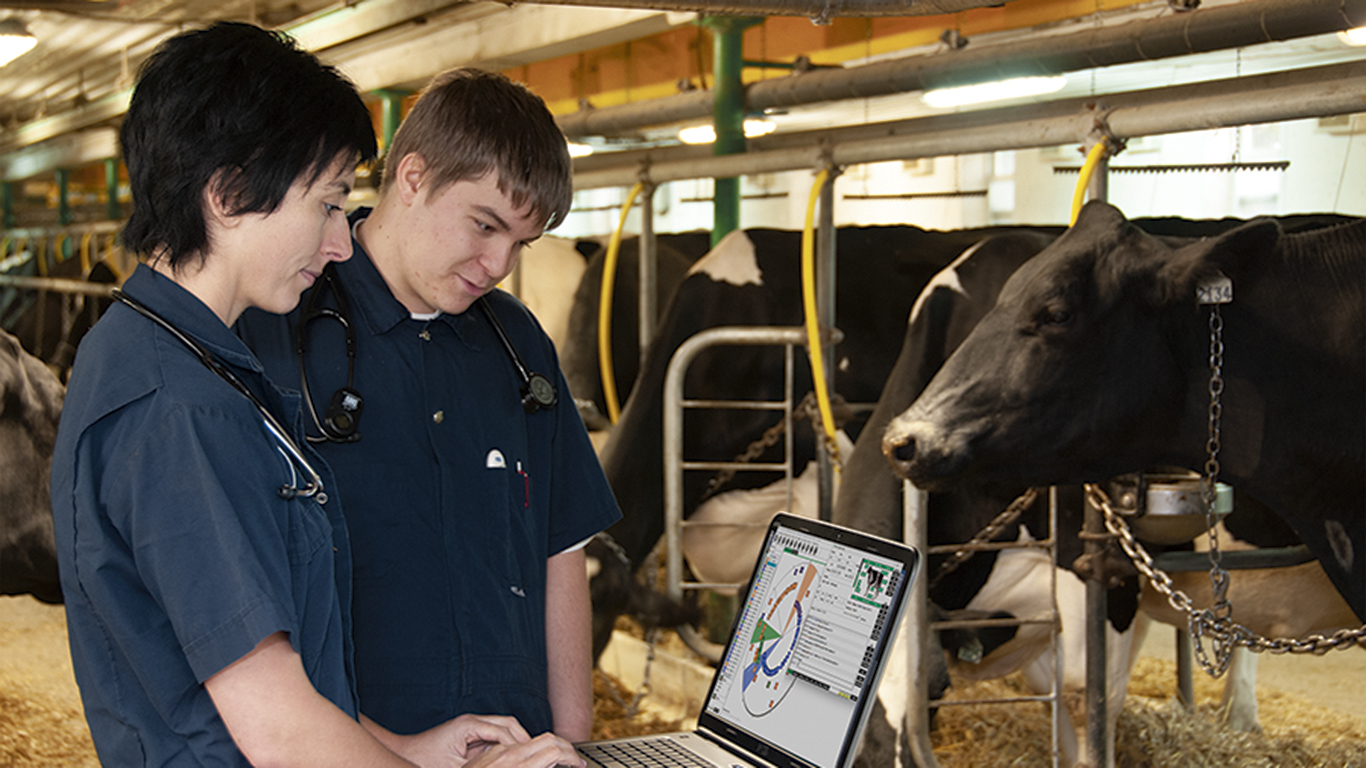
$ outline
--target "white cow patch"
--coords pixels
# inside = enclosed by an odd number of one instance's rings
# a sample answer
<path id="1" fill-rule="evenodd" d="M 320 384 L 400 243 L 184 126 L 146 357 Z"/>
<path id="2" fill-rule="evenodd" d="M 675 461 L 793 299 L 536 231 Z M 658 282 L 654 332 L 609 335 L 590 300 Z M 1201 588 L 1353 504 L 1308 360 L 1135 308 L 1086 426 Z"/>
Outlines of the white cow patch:
<path id="1" fill-rule="evenodd" d="M 908 325 L 915 323 L 926 300 L 936 287 L 944 287 L 966 297 L 966 292 L 962 286 L 957 270 L 958 266 L 971 257 L 985 242 L 985 238 L 971 246 L 946 267 L 934 275 L 921 291 L 916 300 L 909 317 Z"/>
<path id="2" fill-rule="evenodd" d="M 548 235 L 535 241 L 522 251 L 519 262 L 520 290 L 518 297 L 533 313 L 557 348 L 563 350 L 568 338 L 569 317 L 574 303 L 575 291 L 586 269 L 586 260 L 576 249 L 574 240 Z M 509 278 L 500 286 L 511 292 L 513 279 Z"/>
<path id="3" fill-rule="evenodd" d="M 716 495 L 700 505 L 688 519 L 693 522 L 748 524 L 748 527 L 706 526 L 684 527 L 681 538 L 684 556 L 699 581 L 707 583 L 744 583 L 752 573 L 767 525 L 778 512 L 786 510 L 795 515 L 815 519 L 818 515 L 818 472 L 815 462 L 809 462 L 800 475 L 792 480 L 792 504 L 788 505 L 788 490 L 784 479 L 757 489 L 727 491 Z M 842 430 L 836 433 L 841 455 L 847 456 L 853 451 L 853 443 Z M 735 589 L 717 589 L 721 593 L 734 594 Z M 834 490 L 837 499 L 839 484 L 837 475 Z"/>
<path id="4" fill-rule="evenodd" d="M 735 230 L 728 234 L 688 270 L 688 276 L 701 272 L 706 274 L 717 282 L 724 282 L 737 286 L 751 285 L 762 286 L 762 274 L 758 266 L 753 243 L 743 230 Z"/>

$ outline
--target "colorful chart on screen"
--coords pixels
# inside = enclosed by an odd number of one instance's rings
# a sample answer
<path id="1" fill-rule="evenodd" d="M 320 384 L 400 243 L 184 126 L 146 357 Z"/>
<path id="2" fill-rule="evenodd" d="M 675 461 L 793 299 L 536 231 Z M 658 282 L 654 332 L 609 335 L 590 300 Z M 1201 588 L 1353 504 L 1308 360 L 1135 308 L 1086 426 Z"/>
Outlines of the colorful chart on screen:
<path id="1" fill-rule="evenodd" d="M 773 581 L 761 615 L 749 639 L 747 659 L 742 681 L 744 706 L 751 715 L 760 717 L 770 712 L 780 704 L 796 679 L 787 673 L 793 658 L 793 652 L 803 627 L 803 604 L 811 594 L 812 585 L 817 576 L 817 567 L 809 562 L 797 562 L 779 572 Z"/>

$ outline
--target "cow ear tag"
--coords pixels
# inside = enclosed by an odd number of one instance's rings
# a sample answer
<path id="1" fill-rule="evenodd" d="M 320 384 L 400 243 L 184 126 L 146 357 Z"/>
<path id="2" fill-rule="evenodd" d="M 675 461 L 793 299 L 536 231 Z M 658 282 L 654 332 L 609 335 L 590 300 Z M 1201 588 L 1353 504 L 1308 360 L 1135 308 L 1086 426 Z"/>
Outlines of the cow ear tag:
<path id="1" fill-rule="evenodd" d="M 1231 303 L 1233 299 L 1233 288 L 1231 279 L 1221 272 L 1215 275 L 1205 279 L 1197 285 L 1197 303 L 1201 305 L 1224 304 Z"/>

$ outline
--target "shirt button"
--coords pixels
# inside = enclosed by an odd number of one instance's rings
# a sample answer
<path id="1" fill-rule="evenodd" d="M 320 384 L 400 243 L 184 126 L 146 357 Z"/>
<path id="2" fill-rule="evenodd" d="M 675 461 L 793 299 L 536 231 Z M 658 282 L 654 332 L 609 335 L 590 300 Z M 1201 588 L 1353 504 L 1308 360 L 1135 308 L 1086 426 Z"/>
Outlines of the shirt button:
<path id="1" fill-rule="evenodd" d="M 435 423 L 439 424 L 443 422 L 444 418 L 444 410 L 438 410 L 433 414 L 432 418 Z"/>
<path id="2" fill-rule="evenodd" d="M 431 341 L 431 334 L 427 329 L 423 329 L 418 335 L 421 340 L 426 341 Z"/>

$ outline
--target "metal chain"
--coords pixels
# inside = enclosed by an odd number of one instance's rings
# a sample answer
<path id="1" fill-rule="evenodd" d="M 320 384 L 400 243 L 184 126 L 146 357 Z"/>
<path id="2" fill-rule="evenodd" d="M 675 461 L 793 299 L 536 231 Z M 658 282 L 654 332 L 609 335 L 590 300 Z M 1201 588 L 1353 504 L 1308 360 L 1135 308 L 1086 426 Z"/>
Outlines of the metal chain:
<path id="1" fill-rule="evenodd" d="M 1197 629 L 1203 629 L 1215 622 L 1229 619 L 1233 610 L 1227 596 L 1230 580 L 1229 572 L 1223 568 L 1217 530 L 1217 479 L 1220 470 L 1219 455 L 1221 444 L 1222 395 L 1224 387 L 1222 372 L 1224 349 L 1222 338 L 1223 323 L 1219 303 L 1210 304 L 1209 326 L 1210 330 L 1209 360 L 1210 376 L 1208 389 L 1210 397 L 1208 416 L 1207 458 L 1201 483 L 1201 492 L 1206 518 L 1212 606 L 1190 618 L 1194 652 L 1202 668 L 1213 677 L 1221 676 L 1230 662 L 1233 645 L 1213 637 L 1215 660 L 1209 660 Z"/>
<path id="2" fill-rule="evenodd" d="M 843 470 L 837 442 L 825 434 L 821 426 L 821 418 L 816 404 L 814 391 L 809 391 L 792 411 L 793 418 L 810 418 L 817 437 L 824 442 L 827 453 L 838 470 Z M 745 450 L 732 460 L 736 463 L 748 463 L 759 457 L 782 437 L 786 429 L 786 419 L 782 419 L 763 433 L 761 437 L 750 443 Z M 735 476 L 738 470 L 733 468 L 720 470 L 710 481 L 701 501 L 707 500 Z"/>
<path id="3" fill-rule="evenodd" d="M 953 572 L 976 553 L 975 547 L 986 542 L 992 541 L 999 532 L 1016 520 L 1023 511 L 1036 501 L 1039 489 L 1029 488 L 1001 513 L 959 549 L 954 551 L 940 566 L 927 588 L 934 589 L 944 577 Z"/>
<path id="4" fill-rule="evenodd" d="M 1098 485 L 1085 485 L 1087 499 L 1103 512 L 1105 525 L 1153 588 L 1165 597 L 1173 608 L 1187 617 L 1195 656 L 1202 669 L 1212 677 L 1218 678 L 1226 671 L 1235 646 L 1244 646 L 1255 652 L 1323 654 L 1330 650 L 1366 645 L 1366 625 L 1355 629 L 1340 629 L 1330 635 L 1315 634 L 1302 638 L 1266 638 L 1231 619 L 1232 607 L 1227 595 L 1230 580 L 1228 571 L 1223 568 L 1217 533 L 1217 481 L 1220 465 L 1224 346 L 1222 338 L 1223 322 L 1218 303 L 1210 303 L 1210 368 L 1207 453 L 1201 484 L 1202 500 L 1206 517 L 1212 598 L 1212 608 L 1196 609 L 1190 596 L 1175 587 L 1170 576 L 1156 567 L 1152 557 L 1134 537 L 1122 515 L 1115 511 L 1106 493 Z M 1204 638 L 1209 638 L 1213 659 L 1205 648 Z"/>
<path id="5" fill-rule="evenodd" d="M 1190 596 L 1176 588 L 1170 576 L 1156 567 L 1152 557 L 1134 537 L 1122 515 L 1114 509 L 1107 495 L 1098 485 L 1088 484 L 1085 488 L 1088 500 L 1103 511 L 1106 527 L 1116 538 L 1142 575 L 1148 578 L 1153 588 L 1166 598 L 1171 606 L 1190 618 L 1192 638 L 1209 637 L 1216 645 L 1226 645 L 1229 649 L 1238 644 L 1255 652 L 1323 654 L 1330 650 L 1366 645 L 1366 625 L 1353 629 L 1341 629 L 1327 635 L 1315 634 L 1300 638 L 1266 638 L 1227 617 L 1206 618 L 1209 611 L 1196 609 Z M 1214 678 L 1220 676 L 1224 670 L 1215 671 L 1202 660 L 1201 667 Z"/>

